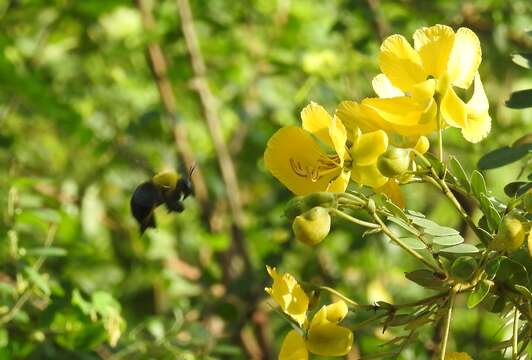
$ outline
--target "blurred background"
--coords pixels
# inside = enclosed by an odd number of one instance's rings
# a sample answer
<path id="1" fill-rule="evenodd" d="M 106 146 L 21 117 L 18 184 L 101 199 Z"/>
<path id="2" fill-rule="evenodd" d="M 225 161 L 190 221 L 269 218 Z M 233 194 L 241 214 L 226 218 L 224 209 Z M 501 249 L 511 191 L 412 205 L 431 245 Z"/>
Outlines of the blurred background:
<path id="1" fill-rule="evenodd" d="M 270 283 L 265 270 L 266 263 L 292 273 L 299 279 L 332 286 L 363 304 L 377 300 L 404 302 L 427 295 L 420 287 L 405 280 L 403 273 L 418 266 L 397 248 L 378 236 L 361 239 L 362 229 L 337 221 L 330 236 L 315 250 L 295 242 L 282 210 L 292 195 L 265 170 L 262 157 L 268 138 L 281 126 L 299 123 L 299 111 L 311 100 L 323 105 L 332 112 L 339 101 L 372 95 L 371 78 L 378 73 L 377 56 L 380 43 L 388 34 L 400 33 L 409 39 L 417 28 L 438 23 L 474 29 L 481 41 L 484 59 L 479 69 L 491 102 L 492 132 L 480 145 L 467 144 L 456 130 L 445 131 L 445 151 L 456 155 L 470 173 L 482 153 L 513 142 L 531 128 L 531 111 L 511 110 L 503 106 L 511 91 L 532 87 L 525 70 L 511 63 L 511 52 L 532 50 L 532 38 L 526 35 L 532 24 L 532 9 L 528 0 L 438 1 L 339 0 L 319 2 L 311 0 L 190 0 L 85 1 L 67 0 L 0 0 L 0 359 L 273 359 L 289 326 L 272 308 L 263 289 Z M 157 210 L 158 228 L 141 236 L 129 210 L 129 199 L 136 186 L 163 169 L 186 169 L 195 162 L 197 169 L 193 177 L 197 197 L 185 200 L 186 211 L 178 215 Z M 452 326 L 451 349 L 468 352 L 476 359 L 501 359 L 501 355 L 489 351 L 490 345 L 509 336 L 495 315 L 482 311 L 468 311 L 460 297 Z M 456 213 L 443 198 L 421 185 L 403 188 L 409 208 L 424 212 L 441 224 L 464 229 Z M 370 327 L 357 332 L 351 359 L 377 352 L 391 335 Z M 438 342 L 439 330 L 428 328 L 413 346 L 403 352 L 402 359 L 430 359 Z M 518 163 L 485 174 L 493 194 L 504 200 L 503 185 L 520 175 Z M 372 314 L 350 314 L 347 325 L 362 321 Z"/>

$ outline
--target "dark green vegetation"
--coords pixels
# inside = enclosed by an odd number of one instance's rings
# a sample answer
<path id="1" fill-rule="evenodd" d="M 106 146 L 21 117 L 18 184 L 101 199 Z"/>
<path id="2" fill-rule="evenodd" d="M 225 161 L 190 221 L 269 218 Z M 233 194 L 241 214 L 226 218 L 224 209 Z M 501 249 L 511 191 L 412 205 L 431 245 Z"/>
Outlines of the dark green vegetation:
<path id="1" fill-rule="evenodd" d="M 531 110 L 511 110 L 504 106 L 512 91 L 532 88 L 529 71 L 512 63 L 511 53 L 532 51 L 532 38 L 522 31 L 532 23 L 529 1 L 363 1 L 265 0 L 231 1 L 215 0 L 191 2 L 193 19 L 205 67 L 199 62 L 192 43 L 186 43 L 182 31 L 183 0 L 139 1 L 0 1 L 0 254 L 0 358 L 109 359 L 138 358 L 248 358 L 257 354 L 273 356 L 288 325 L 265 304 L 266 263 L 316 283 L 330 285 L 365 304 L 377 300 L 411 301 L 426 294 L 420 287 L 404 279 L 403 272 L 412 270 L 414 263 L 391 244 L 377 237 L 360 238 L 363 231 L 337 221 L 334 232 L 315 250 L 295 242 L 283 210 L 291 195 L 264 169 L 261 158 L 268 138 L 282 125 L 299 123 L 299 110 L 312 99 L 332 109 L 339 100 L 359 99 L 371 93 L 370 80 L 378 71 L 376 56 L 381 39 L 391 33 L 411 34 L 417 27 L 438 23 L 472 28 L 479 36 L 483 47 L 482 78 L 491 103 L 492 131 L 488 139 L 477 145 L 465 143 L 457 130 L 446 130 L 446 152 L 456 154 L 470 175 L 483 153 L 512 144 L 531 128 Z M 158 229 L 141 236 L 129 210 L 129 199 L 136 186 L 163 169 L 185 167 L 196 161 L 196 197 L 185 200 L 186 211 L 177 215 L 157 210 Z M 466 299 L 458 298 L 450 346 L 480 359 L 498 359 L 501 355 L 489 352 L 491 345 L 508 338 L 508 330 L 498 331 L 504 322 L 483 310 L 466 310 Z M 442 224 L 461 230 L 466 228 L 451 205 L 429 188 L 410 185 L 404 189 L 408 205 Z M 526 180 L 522 159 L 497 169 L 482 166 L 487 184 L 497 198 L 506 199 L 504 186 L 517 179 Z M 355 334 L 356 351 L 360 354 L 374 352 L 391 336 L 366 330 Z M 404 359 L 428 359 L 438 335 L 427 331 L 402 355 Z M 509 104 L 522 108 L 523 96 L 518 93 Z M 354 314 L 350 319 L 359 322 L 364 319 Z M 465 232 L 466 241 L 476 237 Z M 467 209 L 474 213 L 474 202 Z"/>

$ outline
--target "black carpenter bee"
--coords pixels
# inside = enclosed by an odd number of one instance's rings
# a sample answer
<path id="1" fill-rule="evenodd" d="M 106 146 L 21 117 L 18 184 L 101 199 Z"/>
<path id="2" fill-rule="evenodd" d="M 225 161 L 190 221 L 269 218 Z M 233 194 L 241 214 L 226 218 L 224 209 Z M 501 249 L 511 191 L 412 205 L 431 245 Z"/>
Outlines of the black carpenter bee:
<path id="1" fill-rule="evenodd" d="M 147 228 L 155 228 L 156 224 L 154 212 L 157 207 L 164 204 L 169 212 L 175 212 L 180 213 L 184 211 L 184 206 L 183 202 L 188 196 L 193 195 L 193 190 L 190 178 L 194 169 L 193 167 L 187 176 L 184 176 L 175 171 L 170 170 L 161 172 L 155 175 L 148 181 L 144 182 L 137 187 L 133 193 L 130 202 L 131 211 L 134 217 L 139 224 L 141 234 L 143 234 Z"/>

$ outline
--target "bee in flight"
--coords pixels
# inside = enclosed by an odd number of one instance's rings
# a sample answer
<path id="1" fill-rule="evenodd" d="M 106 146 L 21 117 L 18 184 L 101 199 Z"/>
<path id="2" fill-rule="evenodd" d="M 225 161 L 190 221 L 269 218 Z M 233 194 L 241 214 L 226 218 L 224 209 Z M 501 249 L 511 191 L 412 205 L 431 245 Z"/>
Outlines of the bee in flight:
<path id="1" fill-rule="evenodd" d="M 134 191 L 130 201 L 131 212 L 136 220 L 139 224 L 141 234 L 143 234 L 147 228 L 155 228 L 156 224 L 154 212 L 157 207 L 164 204 L 169 212 L 176 212 L 180 213 L 185 210 L 183 202 L 188 196 L 193 195 L 193 190 L 190 178 L 194 169 L 190 169 L 188 176 L 184 176 L 173 170 L 169 170 L 161 172 L 155 175 L 149 180 L 139 185 Z"/>

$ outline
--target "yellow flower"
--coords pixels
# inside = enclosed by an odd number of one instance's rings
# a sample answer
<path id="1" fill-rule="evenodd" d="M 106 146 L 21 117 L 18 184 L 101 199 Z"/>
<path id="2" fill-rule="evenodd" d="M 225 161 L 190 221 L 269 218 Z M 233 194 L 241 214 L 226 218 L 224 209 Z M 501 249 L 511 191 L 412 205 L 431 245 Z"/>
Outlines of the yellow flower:
<path id="1" fill-rule="evenodd" d="M 491 119 L 488 113 L 488 102 L 477 72 L 481 59 L 481 51 L 479 39 L 471 29 L 461 28 L 455 33 L 450 27 L 442 25 L 419 28 L 414 34 L 414 47 L 401 35 L 393 35 L 385 39 L 380 48 L 379 63 L 382 72 L 373 79 L 372 85 L 379 98 L 366 98 L 359 104 L 352 102 L 342 102 L 338 115 L 344 122 L 351 122 L 358 125 L 364 131 L 372 131 L 377 128 L 404 136 L 416 136 L 429 134 L 437 128 L 438 101 L 443 119 L 447 125 L 460 128 L 467 141 L 478 142 L 490 133 Z M 467 89 L 475 80 L 473 97 L 465 104 L 456 94 L 452 86 Z"/>
<path id="2" fill-rule="evenodd" d="M 315 103 L 311 103 L 301 111 L 302 128 L 291 126 L 284 127 L 277 131 L 269 140 L 264 156 L 266 166 L 274 176 L 296 195 L 305 195 L 310 193 L 323 191 L 336 192 L 344 192 L 349 180 L 349 169 L 344 170 L 344 160 L 349 157 L 346 147 L 346 129 L 340 120 L 329 115 L 324 108 Z M 324 151 L 314 137 L 323 143 L 331 152 Z"/>
<path id="3" fill-rule="evenodd" d="M 307 295 L 294 277 L 290 274 L 286 273 L 281 275 L 277 273 L 276 269 L 271 267 L 267 266 L 267 270 L 273 281 L 272 288 L 265 288 L 265 291 L 270 294 L 277 304 L 282 308 L 283 312 L 292 317 L 301 327 L 306 320 L 306 313 L 308 309 L 309 299 Z"/>
<path id="4" fill-rule="evenodd" d="M 463 352 L 450 352 L 445 355 L 445 360 L 473 360 L 467 353 Z"/>
<path id="5" fill-rule="evenodd" d="M 279 358 L 281 360 L 301 360 L 308 359 L 308 352 L 322 356 L 342 356 L 347 354 L 351 349 L 353 341 L 353 335 L 352 331 L 344 327 L 337 324 L 344 319 L 348 311 L 347 305 L 341 300 L 332 304 L 323 306 L 314 316 L 308 327 L 302 329 L 302 333 L 306 332 L 306 338 L 301 334 L 294 330 L 290 331 L 285 338 L 281 347 Z"/>

